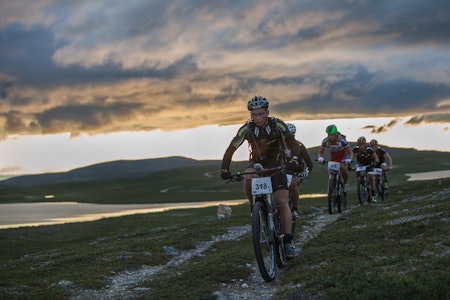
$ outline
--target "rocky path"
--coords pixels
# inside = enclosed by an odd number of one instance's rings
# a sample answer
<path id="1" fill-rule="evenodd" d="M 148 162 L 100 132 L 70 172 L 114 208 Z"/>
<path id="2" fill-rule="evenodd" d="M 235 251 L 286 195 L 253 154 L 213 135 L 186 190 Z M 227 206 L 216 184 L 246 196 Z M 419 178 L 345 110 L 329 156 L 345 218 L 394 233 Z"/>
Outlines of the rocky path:
<path id="1" fill-rule="evenodd" d="M 280 278 L 282 281 L 283 274 L 283 270 L 279 271 L 278 278 L 272 282 L 268 283 L 264 281 L 260 274 L 256 264 L 256 263 L 252 265 L 253 271 L 250 277 L 245 281 L 237 281 L 231 284 L 223 284 L 221 290 L 216 292 L 216 294 L 219 300 L 229 300 L 252 299 L 272 299 L 277 290 L 283 288 L 282 284 L 280 284 Z M 337 214 L 333 215 L 321 214 L 314 217 L 310 222 L 308 226 L 303 226 L 297 233 L 295 241 L 296 251 L 297 257 L 301 250 L 301 246 L 311 239 L 318 235 L 323 229 L 327 225 L 335 221 L 340 216 Z M 294 260 L 290 263 L 295 263 L 295 257 Z"/>
<path id="2" fill-rule="evenodd" d="M 227 240 L 236 240 L 251 231 L 251 225 L 242 226 L 229 228 L 228 232 L 222 235 L 213 237 L 210 241 L 204 242 L 199 244 L 196 249 L 180 253 L 166 264 L 158 266 L 143 266 L 137 270 L 122 272 L 110 278 L 109 283 L 105 288 L 98 290 L 88 290 L 74 289 L 70 285 L 67 287 L 73 290 L 71 299 L 77 300 L 88 299 L 131 299 L 139 293 L 145 292 L 145 288 L 138 287 L 141 282 L 149 280 L 153 277 L 167 273 L 170 268 L 185 263 L 192 257 L 201 255 L 215 243 Z M 218 299 L 270 299 L 280 287 L 280 283 L 278 279 L 271 283 L 267 283 L 263 280 L 255 263 L 248 266 L 254 270 L 248 280 L 240 280 L 230 284 L 223 284 L 220 290 L 215 292 Z M 327 225 L 335 221 L 338 215 L 321 214 L 316 216 L 310 221 L 309 225 L 298 230 L 298 235 L 295 240 L 296 252 L 298 254 L 302 245 L 317 235 Z M 283 276 L 281 270 L 279 278 Z"/>

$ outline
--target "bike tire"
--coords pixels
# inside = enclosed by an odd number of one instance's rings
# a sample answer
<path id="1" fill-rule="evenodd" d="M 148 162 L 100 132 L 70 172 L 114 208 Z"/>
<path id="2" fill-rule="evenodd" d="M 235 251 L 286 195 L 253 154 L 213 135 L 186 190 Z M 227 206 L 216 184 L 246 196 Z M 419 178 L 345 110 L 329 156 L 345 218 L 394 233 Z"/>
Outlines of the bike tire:
<path id="1" fill-rule="evenodd" d="M 274 239 L 275 244 L 276 258 L 276 263 L 279 268 L 283 268 L 287 264 L 287 260 L 285 256 L 283 240 L 282 236 L 283 236 L 280 219 L 279 220 L 279 215 L 274 216 L 274 221 L 275 229 L 277 233 L 275 236 L 275 241 Z M 293 232 L 292 230 L 292 235 L 294 235 Z M 292 225 L 295 226 L 295 224 Z"/>
<path id="2" fill-rule="evenodd" d="M 342 199 L 341 195 L 342 191 L 342 186 L 341 188 L 340 181 L 336 179 L 335 192 L 336 198 L 335 196 L 336 202 L 336 204 L 338 213 L 341 213 L 342 211 Z"/>
<path id="3" fill-rule="evenodd" d="M 336 201 L 335 182 L 336 179 L 333 175 L 333 177 L 329 179 L 328 198 L 328 210 L 329 214 L 333 214 L 333 213 L 335 210 Z"/>
<path id="4" fill-rule="evenodd" d="M 384 201 L 384 184 L 379 175 L 375 175 L 376 177 L 375 181 L 376 187 L 377 199 L 381 199 L 379 200 Z"/>
<path id="5" fill-rule="evenodd" d="M 371 203 L 371 199 L 369 191 L 369 186 L 367 181 L 364 181 L 364 192 L 365 202 L 369 204 Z"/>
<path id="6" fill-rule="evenodd" d="M 381 200 L 387 200 L 389 192 L 389 189 L 387 188 L 385 188 L 385 181 L 386 183 L 384 176 L 383 177 L 382 183 L 383 191 L 383 199 Z"/>
<path id="7" fill-rule="evenodd" d="M 364 199 L 364 185 L 362 180 L 360 179 L 359 178 L 357 189 L 358 200 L 360 205 L 363 205 L 363 203 L 362 199 Z"/>
<path id="8" fill-rule="evenodd" d="M 256 202 L 254 205 L 252 215 L 252 232 L 255 255 L 258 267 L 263 278 L 267 282 L 273 281 L 275 279 L 277 271 L 276 260 L 276 254 L 274 236 L 273 232 L 270 232 L 267 207 L 261 202 Z"/>

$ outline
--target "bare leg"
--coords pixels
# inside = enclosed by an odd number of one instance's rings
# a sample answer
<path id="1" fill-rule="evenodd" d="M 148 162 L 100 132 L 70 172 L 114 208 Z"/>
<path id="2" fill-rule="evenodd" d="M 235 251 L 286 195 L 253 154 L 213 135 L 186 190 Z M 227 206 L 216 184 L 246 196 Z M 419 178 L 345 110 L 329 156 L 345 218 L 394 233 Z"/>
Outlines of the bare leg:
<path id="1" fill-rule="evenodd" d="M 290 187 L 289 185 L 290 198 L 292 205 L 293 209 L 296 210 L 298 209 L 298 205 L 299 195 L 297 184 L 297 180 L 293 178 Z"/>
<path id="2" fill-rule="evenodd" d="M 288 205 L 288 190 L 279 190 L 274 193 L 274 197 L 280 211 L 281 226 L 283 231 L 286 235 L 290 235 L 292 234 L 291 229 L 291 223 L 292 217 L 290 209 Z"/>
<path id="3" fill-rule="evenodd" d="M 347 185 L 348 175 L 349 174 L 347 166 L 345 164 L 341 163 L 340 167 L 343 180 L 343 183 Z"/>

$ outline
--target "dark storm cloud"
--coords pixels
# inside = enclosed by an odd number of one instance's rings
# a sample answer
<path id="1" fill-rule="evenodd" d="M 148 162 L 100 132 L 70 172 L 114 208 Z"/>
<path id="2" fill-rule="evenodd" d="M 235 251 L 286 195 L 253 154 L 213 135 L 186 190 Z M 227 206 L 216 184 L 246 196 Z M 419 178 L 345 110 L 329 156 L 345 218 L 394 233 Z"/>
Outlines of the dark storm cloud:
<path id="1" fill-rule="evenodd" d="M 251 95 L 261 94 L 271 99 L 271 108 L 284 118 L 360 117 L 369 116 L 415 116 L 408 124 L 424 122 L 448 122 L 450 91 L 450 53 L 450 1 L 425 2 L 420 0 L 320 2 L 314 1 L 137 1 L 121 2 L 99 1 L 18 1 L 0 2 L 0 122 L 7 131 L 3 134 L 17 133 L 96 132 L 161 128 L 169 130 L 211 124 L 229 124 L 246 117 L 245 102 Z M 387 126 L 374 131 L 388 130 Z"/>

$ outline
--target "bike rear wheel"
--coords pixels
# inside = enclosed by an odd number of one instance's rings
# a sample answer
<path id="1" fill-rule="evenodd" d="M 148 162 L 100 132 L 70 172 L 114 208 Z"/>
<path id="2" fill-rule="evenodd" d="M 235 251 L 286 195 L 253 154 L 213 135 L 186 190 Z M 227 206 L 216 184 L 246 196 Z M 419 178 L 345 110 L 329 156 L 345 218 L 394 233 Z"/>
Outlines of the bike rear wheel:
<path id="1" fill-rule="evenodd" d="M 382 200 L 387 200 L 389 192 L 389 190 L 390 189 L 386 188 L 386 181 L 384 177 L 384 175 L 381 182 L 383 189 L 383 196 Z"/>
<path id="2" fill-rule="evenodd" d="M 275 240 L 274 233 L 270 230 L 267 207 L 261 202 L 256 202 L 254 205 L 252 215 L 252 230 L 254 250 L 258 267 L 262 276 L 267 283 L 275 279 L 276 275 L 276 260 L 277 252 L 275 248 Z"/>

